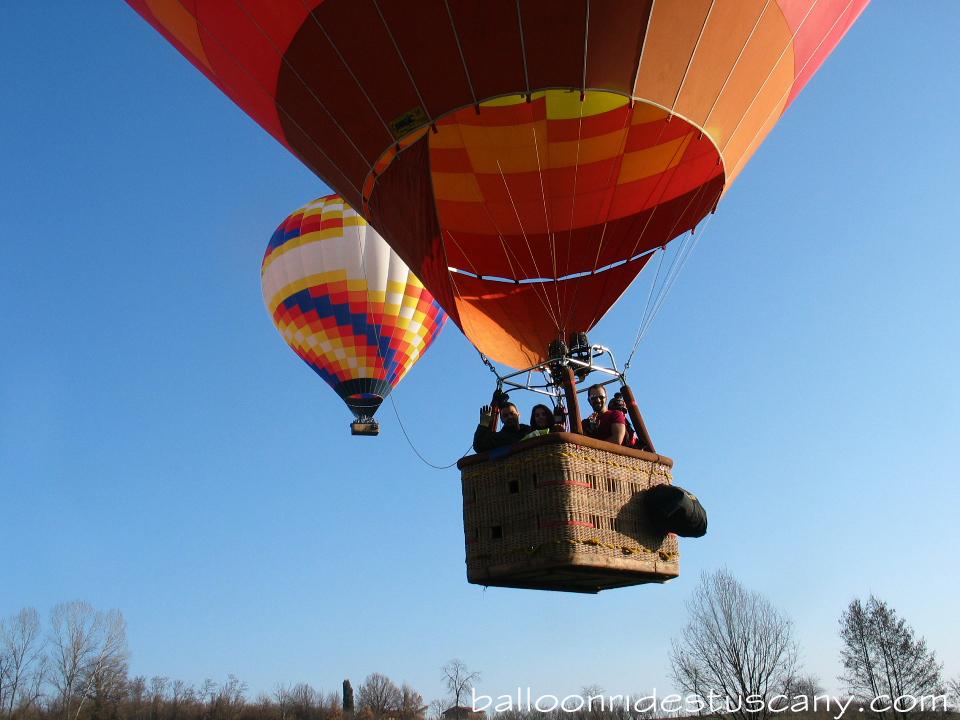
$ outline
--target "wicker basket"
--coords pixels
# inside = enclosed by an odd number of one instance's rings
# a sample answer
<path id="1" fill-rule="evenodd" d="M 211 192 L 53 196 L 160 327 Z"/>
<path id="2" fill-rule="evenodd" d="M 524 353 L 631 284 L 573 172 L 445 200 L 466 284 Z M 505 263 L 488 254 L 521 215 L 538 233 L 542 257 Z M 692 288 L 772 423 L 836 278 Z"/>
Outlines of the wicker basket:
<path id="1" fill-rule="evenodd" d="M 465 457 L 457 464 L 462 473 L 467 574 L 468 581 L 480 585 L 595 593 L 605 589 L 653 582 L 662 583 L 679 575 L 677 537 L 654 532 L 644 514 L 643 491 L 653 485 L 670 483 L 672 460 L 655 454 L 623 448 L 570 433 L 555 433 L 519 443 L 503 450 Z"/>

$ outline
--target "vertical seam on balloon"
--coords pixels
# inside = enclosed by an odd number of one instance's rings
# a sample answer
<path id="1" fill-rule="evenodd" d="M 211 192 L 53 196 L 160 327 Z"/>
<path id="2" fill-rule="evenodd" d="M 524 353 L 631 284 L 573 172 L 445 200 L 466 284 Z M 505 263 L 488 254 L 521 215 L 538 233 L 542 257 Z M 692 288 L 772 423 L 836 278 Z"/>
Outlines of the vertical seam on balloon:
<path id="1" fill-rule="evenodd" d="M 406 373 L 407 368 L 403 366 L 398 358 L 399 354 L 399 348 L 394 348 L 394 344 L 399 344 L 400 340 L 396 335 L 400 331 L 399 322 L 395 323 L 391 328 L 389 340 L 390 349 L 394 349 L 393 360 L 388 362 L 387 352 L 381 355 L 380 348 L 380 339 L 384 337 L 383 322 L 375 323 L 378 327 L 377 336 L 377 357 L 383 369 L 384 379 L 390 387 L 390 392 Z M 386 317 L 387 296 L 389 293 L 392 274 L 392 270 L 397 263 L 401 263 L 405 266 L 389 244 L 380 236 L 381 242 L 387 253 L 387 261 L 386 274 L 387 280 L 382 317 Z M 401 312 L 409 283 L 409 276 L 411 272 L 408 267 L 405 276 L 406 280 L 400 299 Z M 367 233 L 372 232 L 379 237 L 379 233 L 368 222 L 364 236 L 365 242 Z M 369 288 L 369 279 L 367 278 L 366 261 L 364 261 L 364 272 L 366 281 Z M 389 362 L 393 363 L 395 367 L 391 369 Z M 397 320 L 401 319 L 399 311 Z"/>
<path id="2" fill-rule="evenodd" d="M 582 83 L 581 87 L 584 91 L 586 88 L 587 67 L 588 51 L 589 29 L 590 5 L 590 0 L 586 0 L 584 35 L 583 58 Z"/>
<path id="3" fill-rule="evenodd" d="M 526 245 L 533 265 L 533 277 L 543 277 L 540 273 L 531 244 L 523 225 L 521 217 L 508 184 L 499 159 L 494 151 L 493 155 L 503 183 Z M 541 301 L 556 324 L 560 321 L 553 312 L 549 305 L 549 298 L 546 289 Z M 489 129 L 486 125 L 482 113 L 480 117 L 485 134 L 487 134 Z M 494 143 L 491 142 L 488 134 L 487 138 L 488 146 L 493 147 Z M 531 127 L 533 127 L 532 112 L 531 110 Z M 544 104 L 546 108 L 546 99 L 544 95 Z M 518 280 L 515 276 L 513 280 Z"/>
<path id="4" fill-rule="evenodd" d="M 592 226 L 594 230 L 590 237 L 592 242 L 597 226 L 600 222 L 600 217 L 607 200 L 607 192 L 610 192 L 610 203 L 612 203 L 616 188 L 611 188 L 611 182 L 614 176 L 614 168 L 618 166 L 618 158 L 622 167 L 622 158 L 629 136 L 632 117 L 632 109 L 627 104 L 624 108 L 624 123 L 620 130 L 622 137 L 617 154 L 612 158 L 603 196 Z M 580 290 L 585 275 L 581 274 L 577 279 L 574 294 L 574 301 L 571 307 L 570 314 L 571 318 L 575 315 L 582 297 Z M 607 221 L 604 220 L 597 252 L 593 259 L 593 268 L 589 274 L 595 273 L 603 243 L 603 239 L 606 233 Z M 589 243 L 585 243 L 581 261 L 577 266 L 584 267 L 588 258 Z M 575 332 L 587 331 L 585 328 Z"/>
<path id="5" fill-rule="evenodd" d="M 618 153 L 613 157 L 605 185 L 606 189 L 603 200 L 593 223 L 594 227 L 600 223 L 600 217 L 603 207 L 607 202 L 607 192 L 610 192 L 609 201 L 612 206 L 617 187 L 613 181 L 615 168 L 622 171 L 622 160 L 629 138 L 633 115 L 633 108 L 624 106 L 624 123 L 621 129 L 622 137 Z M 597 270 L 609 219 L 602 221 L 603 228 L 597 250 L 592 262 L 592 268 L 589 272 L 593 274 Z M 661 126 L 657 141 L 658 145 L 666 125 L 664 120 Z M 585 264 L 588 254 L 587 246 L 585 245 L 581 266 Z M 613 222 L 615 227 L 620 218 Z M 579 299 L 579 291 L 576 295 Z"/>
<path id="6" fill-rule="evenodd" d="M 362 197 L 362 189 L 357 187 L 347 175 L 338 169 L 338 167 L 315 141 L 303 129 L 293 118 L 288 111 L 281 106 L 275 97 L 271 96 L 270 94 L 249 71 L 245 68 L 239 62 L 223 45 L 200 21 L 183 3 L 183 0 L 177 0 L 183 9 L 191 15 L 199 28 L 200 28 L 218 45 L 225 55 L 231 59 L 241 71 L 243 71 L 256 85 L 263 93 L 287 118 L 317 150 L 327 161 L 333 168 L 337 170 L 356 192 Z M 224 81 L 222 77 L 211 70 L 216 77 L 218 81 L 228 88 L 236 92 L 232 85 Z M 365 163 L 367 162 L 365 158 L 354 145 L 354 148 Z M 255 122 L 261 123 L 255 116 L 255 114 L 248 112 Z M 201 36 L 200 40 L 203 45 L 203 37 Z M 265 126 L 270 123 L 264 122 Z M 295 152 L 289 147 L 291 152 Z"/>
<path id="7" fill-rule="evenodd" d="M 617 189 L 617 184 L 614 178 L 614 168 L 617 167 L 617 176 L 622 169 L 623 158 L 629 138 L 632 125 L 633 109 L 626 105 L 624 109 L 624 124 L 621 129 L 622 139 L 618 153 L 614 157 L 611 165 L 606 184 L 607 189 L 610 193 L 609 201 L 612 206 Z M 592 262 L 591 274 L 596 272 L 603 246 L 604 239 L 609 222 L 609 218 L 603 221 L 603 228 L 597 250 Z M 666 126 L 664 121 L 661 126 L 657 141 L 658 145 Z M 599 224 L 602 204 L 596 218 L 594 225 Z M 615 228 L 620 218 L 614 221 Z M 584 259 L 588 256 L 585 248 Z M 606 192 L 603 203 L 606 204 Z"/>
<path id="8" fill-rule="evenodd" d="M 323 104 L 314 92 L 312 88 L 306 83 L 269 36 L 254 19 L 244 6 L 240 0 L 233 0 L 236 4 L 247 16 L 250 21 L 253 25 L 267 41 L 280 58 L 282 63 L 286 65 L 300 82 L 310 95 L 328 115 L 347 140 L 354 148 L 368 166 L 368 168 L 372 166 L 359 149 L 346 131 L 342 128 L 340 124 Z"/>
<path id="9" fill-rule="evenodd" d="M 531 130 L 533 135 L 535 155 L 537 160 L 539 179 L 545 217 L 546 238 L 548 247 L 553 261 L 554 292 L 557 300 L 557 305 L 553 314 L 557 321 L 558 326 L 562 329 L 560 322 L 562 313 L 559 301 L 559 293 L 556 283 L 557 276 L 556 269 L 556 250 L 552 235 L 549 210 L 543 176 L 543 169 L 540 158 L 540 151 L 535 122 L 531 122 Z M 545 101 L 544 130 L 547 136 L 547 150 L 549 154 L 549 134 L 548 128 L 549 117 L 546 111 L 546 103 Z M 538 277 L 543 277 L 540 272 L 531 248 L 531 258 L 533 262 L 535 272 Z M 545 291 L 545 296 L 549 303 L 549 293 Z M 549 169 L 549 155 L 548 156 L 548 171 Z"/>
<path id="10" fill-rule="evenodd" d="M 507 263 L 514 276 L 514 280 L 517 280 L 517 273 L 513 266 L 510 255 L 510 250 L 505 242 L 504 235 L 486 205 L 478 187 L 476 188 L 475 195 L 476 199 L 483 209 L 494 228 L 496 232 Z M 456 130 L 460 138 L 461 143 L 461 147 L 466 148 L 466 144 L 458 122 L 453 122 L 452 125 Z M 471 261 L 471 265 L 478 276 L 483 276 L 476 268 Z M 471 160 L 470 169 L 474 176 L 477 176 Z M 439 212 L 438 215 L 438 226 L 442 227 L 439 220 Z M 447 232 L 453 237 L 449 230 Z M 458 242 L 458 248 L 461 249 Z"/>
<path id="11" fill-rule="evenodd" d="M 649 34 L 655 4 L 656 0 L 651 0 L 646 22 L 643 39 L 640 50 L 640 56 L 638 59 L 636 71 L 634 74 L 633 84 L 630 90 L 631 99 L 636 96 L 636 87 L 639 79 L 639 75 L 643 60 L 647 43 L 647 38 Z"/>
<path id="12" fill-rule="evenodd" d="M 443 254 L 443 268 L 445 268 L 454 310 L 456 310 L 457 317 L 462 324 L 463 319 L 456 304 L 457 292 L 450 269 L 449 260 L 443 236 L 444 229 L 440 219 L 439 210 L 436 200 L 436 193 L 433 185 L 432 154 L 430 143 L 430 134 L 428 133 L 417 142 L 425 143 L 426 160 L 427 170 L 430 175 L 430 185 L 434 220 L 439 233 L 440 250 Z M 409 147 L 413 147 L 418 143 L 415 143 Z"/>
<path id="13" fill-rule="evenodd" d="M 305 0 L 302 0 L 303 4 L 309 11 L 309 17 L 313 19 L 316 24 L 335 51 L 337 55 L 374 112 L 383 125 L 388 135 L 389 140 L 393 138 L 393 133 L 389 125 L 380 113 L 342 54 L 318 18 Z"/>
<path id="14" fill-rule="evenodd" d="M 637 239 L 628 257 L 632 257 L 635 255 L 641 239 L 644 235 L 658 209 L 659 211 L 660 203 L 659 201 L 653 205 L 644 225 L 643 230 L 638 234 Z M 657 190 L 664 178 L 663 173 L 648 194 L 643 204 L 649 207 L 652 200 L 657 195 Z M 648 149 L 658 147 L 671 116 L 667 115 L 662 122 L 656 143 Z M 613 230 L 615 230 L 624 217 L 618 217 L 613 222 Z M 676 158 L 682 146 L 685 150 L 685 147 L 681 141 L 672 158 Z M 650 160 L 649 157 L 641 167 L 641 173 L 649 166 Z M 596 266 L 599 262 L 599 250 L 594 266 L 594 271 L 596 270 Z M 661 198 L 666 188 L 665 184 L 660 191 Z M 605 221 L 605 228 L 609 222 Z M 664 243 L 669 242 L 669 237 Z"/>
<path id="15" fill-rule="evenodd" d="M 570 272 L 570 261 L 573 250 L 572 241 L 575 219 L 575 208 L 579 175 L 580 144 L 582 140 L 583 114 L 584 103 L 581 101 L 578 122 L 578 136 L 574 170 L 574 179 L 571 203 L 570 225 L 567 245 L 565 274 Z M 568 292 L 570 285 L 565 282 L 564 287 L 563 307 L 568 307 L 568 313 L 564 321 L 565 326 L 572 320 L 574 305 L 567 306 Z M 559 280 L 554 280 L 558 286 L 559 295 Z M 579 287 L 580 281 L 578 277 L 577 290 Z"/>
<path id="16" fill-rule="evenodd" d="M 519 281 L 518 275 L 533 275 L 533 277 L 538 277 L 538 269 L 534 259 L 534 273 L 529 273 L 525 272 L 519 258 L 507 244 L 504 239 L 504 235 L 483 201 L 483 199 L 479 194 L 479 188 L 477 188 L 476 197 L 497 233 L 506 259 L 512 273 L 514 281 Z M 501 169 L 500 173 L 502 182 L 503 181 L 515 213 L 528 249 L 533 260 L 533 253 L 525 233 L 510 192 Z M 546 292 L 545 290 L 542 298 L 535 292 L 538 298 L 547 310 L 550 311 Z M 461 144 L 466 147 L 460 128 L 459 123 L 453 123 L 460 135 Z M 481 121 L 485 134 L 488 129 L 483 122 L 483 117 L 481 114 Z M 498 168 L 500 168 L 499 160 L 496 158 L 496 154 L 492 153 L 497 163 Z M 490 142 L 489 136 L 487 136 L 487 143 L 490 147 L 494 144 Z M 514 266 L 516 264 L 519 268 L 519 272 Z M 511 260 L 511 254 L 513 254 L 513 259 L 516 263 Z"/>
<path id="17" fill-rule="evenodd" d="M 513 280 L 517 281 L 517 272 L 514 268 L 514 264 L 511 258 L 511 250 L 505 242 L 503 233 L 494 219 L 479 193 L 479 188 L 476 189 L 476 198 L 496 231 L 502 247 L 504 251 L 505 258 L 514 276 Z M 536 287 L 541 283 L 529 283 L 533 291 L 535 296 L 549 313 L 550 311 L 545 289 Z M 516 337 L 526 337 L 521 331 L 520 326 L 516 323 L 512 317 L 508 316 L 516 331 Z M 460 124 L 455 122 L 451 124 L 456 128 L 461 140 L 461 145 L 466 147 L 460 128 Z M 456 296 L 456 285 L 453 273 L 448 271 L 448 275 L 451 285 L 454 289 L 454 296 Z M 444 254 L 445 260 L 447 260 L 446 253 L 446 249 L 441 235 L 441 244 Z M 482 280 L 482 275 L 477 271 L 478 279 Z M 464 317 L 458 313 L 462 323 Z M 448 235 L 453 236 L 448 230 Z M 543 290 L 543 296 L 539 293 Z M 502 170 L 501 172 L 501 178 L 503 178 Z M 516 259 L 519 264 L 519 258 L 516 258 Z M 438 227 L 440 225 L 438 217 Z M 483 125 L 485 131 L 487 128 Z M 473 169 L 471 163 L 471 171 Z M 521 225 L 521 233 L 522 231 L 522 223 Z M 486 139 L 489 141 L 489 137 Z M 449 268 L 449 264 L 446 266 Z"/>
<path id="18" fill-rule="evenodd" d="M 712 0 L 710 7 L 706 15 L 695 45 L 692 51 L 675 97 L 671 110 L 672 112 L 676 112 L 676 107 L 690 69 L 694 60 L 706 27 L 712 14 L 712 11 L 716 4 L 716 0 Z"/>
<path id="19" fill-rule="evenodd" d="M 632 257 L 635 255 L 641 239 L 645 233 L 647 228 L 655 215 L 660 208 L 660 202 L 658 201 L 651 210 L 644 224 L 643 230 L 637 235 L 637 239 L 632 250 L 628 253 L 628 257 Z M 664 181 L 660 194 L 661 198 L 666 189 L 667 184 L 662 174 L 656 185 L 652 188 L 645 201 L 645 205 L 649 205 L 651 200 L 657 194 L 657 188 L 661 186 L 661 181 Z M 593 272 L 595 273 L 598 265 L 603 243 L 603 237 L 606 233 L 607 228 L 611 225 L 610 221 L 604 221 L 604 229 L 595 259 Z M 619 217 L 612 221 L 612 230 L 615 231 L 618 226 L 625 218 Z M 667 121 L 666 119 L 662 122 L 657 144 L 662 137 Z M 676 158 L 682 147 L 687 147 L 680 144 L 672 157 Z M 669 234 L 672 234 L 679 220 L 679 215 L 674 220 L 674 225 Z M 591 323 L 592 324 L 599 321 L 599 317 L 595 314 Z M 576 297 L 579 299 L 579 292 Z M 616 192 L 616 188 L 614 188 L 614 193 Z"/>
<path id="20" fill-rule="evenodd" d="M 660 190 L 658 201 L 644 226 L 644 233 L 656 210 L 660 208 L 663 201 L 663 196 L 669 184 L 669 180 L 666 179 L 666 173 L 662 173 L 656 184 L 648 197 L 648 201 L 653 198 L 657 191 L 657 187 L 661 187 L 661 180 L 663 184 Z M 681 152 L 685 153 L 689 146 L 689 142 L 686 144 L 681 143 L 677 148 L 672 159 L 676 159 Z M 672 180 L 678 166 L 682 164 L 682 154 L 676 164 L 672 166 L 675 172 L 670 176 L 670 180 Z M 635 255 L 639 244 L 639 236 L 629 256 Z M 677 216 L 669 234 L 672 235 L 680 218 Z M 692 171 L 688 166 L 688 177 Z M 687 207 L 693 202 L 692 198 Z M 664 242 L 669 242 L 670 237 Z"/>
<path id="21" fill-rule="evenodd" d="M 362 237 L 360 231 L 360 226 L 355 226 L 361 268 L 364 279 L 364 292 L 366 293 L 368 309 L 371 301 L 370 292 L 370 283 L 367 265 L 367 253 L 368 247 L 366 234 L 372 227 L 364 223 Z M 376 329 L 375 352 L 377 361 L 381 368 L 385 381 L 389 383 L 386 358 L 380 355 L 380 342 L 383 335 L 383 325 L 374 320 L 373 324 Z M 386 292 L 384 298 L 384 311 L 386 303 L 386 296 L 389 291 L 389 259 L 388 259 Z M 373 319 L 373 314 L 368 311 L 368 318 Z M 374 373 L 379 375 L 378 368 L 374 368 Z"/>
<path id="22" fill-rule="evenodd" d="M 797 77 L 801 74 L 816 55 L 820 48 L 843 17 L 849 12 L 854 0 L 849 0 L 847 4 L 838 16 L 828 31 L 824 34 L 813 53 L 811 53 L 807 60 L 801 68 L 799 73 L 794 72 L 794 81 L 787 90 L 781 97 L 780 100 L 769 113 L 757 132 L 746 147 L 748 149 L 753 145 L 762 130 L 767 124 L 770 118 L 786 99 L 792 90 Z M 814 7 L 812 5 L 804 19 L 797 27 L 797 30 L 792 34 L 790 42 L 781 55 L 781 60 L 784 53 L 791 47 L 800 29 Z M 743 156 L 740 158 L 727 177 L 734 175 L 742 164 L 741 160 Z M 773 70 L 780 62 L 779 58 L 777 62 L 771 70 L 761 87 L 761 90 L 773 72 Z M 727 145 L 736 133 L 742 123 L 742 119 L 734 131 L 727 140 Z M 750 107 L 754 104 L 752 101 Z M 748 113 L 750 108 L 748 106 Z"/>
<path id="23" fill-rule="evenodd" d="M 571 200 L 571 210 L 570 229 L 568 235 L 567 266 L 566 270 L 569 271 L 569 257 L 571 253 L 577 180 L 579 168 L 580 148 L 582 140 L 583 114 L 587 80 L 587 67 L 589 40 L 589 34 L 590 0 L 586 0 L 584 36 L 582 82 L 581 89 L 581 98 L 579 110 L 577 148 L 574 169 L 574 185 Z M 551 239 L 551 248 L 554 259 L 554 284 L 557 297 L 558 311 L 562 319 L 563 327 L 567 327 L 573 317 L 572 306 L 568 311 L 567 315 L 563 318 L 563 309 L 566 305 L 567 291 L 568 286 L 564 285 L 564 300 L 562 304 L 560 298 L 559 275 L 556 269 L 556 249 L 555 242 Z M 576 328 L 573 332 L 580 332 Z"/>
<path id="24" fill-rule="evenodd" d="M 523 61 L 524 75 L 526 87 L 526 93 L 529 98 L 531 92 L 531 88 L 529 79 L 528 68 L 525 45 L 525 39 L 523 31 L 522 16 L 520 5 L 520 0 L 516 0 L 518 25 L 520 34 L 521 50 L 521 54 Z"/>
<path id="25" fill-rule="evenodd" d="M 776 61 L 771 67 L 756 93 L 744 112 L 734 129 L 725 141 L 723 149 L 721 149 L 721 155 L 730 143 L 732 139 L 738 132 L 744 120 L 749 113 L 755 103 L 757 98 L 768 82 L 788 51 L 793 47 L 794 40 L 808 18 L 817 4 L 818 0 L 814 0 L 801 21 L 791 35 L 789 40 L 781 52 Z M 782 96 L 780 101 L 774 105 L 774 110 L 772 110 L 764 121 L 760 126 L 761 130 L 764 127 L 775 110 L 792 89 L 794 83 L 791 83 L 789 88 L 784 96 Z M 727 176 L 733 175 L 733 170 L 740 166 L 739 160 L 738 162 Z M 749 149 L 756 137 L 756 133 L 754 137 L 745 148 Z M 818 46 L 823 43 L 823 38 Z M 793 76 L 796 78 L 796 71 Z"/>
<path id="26" fill-rule="evenodd" d="M 336 347 L 333 353 L 333 357 L 340 361 L 338 364 L 339 370 L 338 375 L 342 381 L 347 381 L 351 380 L 348 373 L 344 370 L 342 363 L 347 359 L 336 358 Z M 333 204 L 332 199 L 324 202 L 320 207 L 321 225 L 322 228 L 323 216 L 325 213 L 329 216 L 332 210 L 329 206 Z M 345 268 L 344 273 L 344 280 L 347 286 L 347 308 L 349 313 L 349 286 L 350 278 Z M 324 243 L 329 242 L 330 238 L 323 238 L 322 229 L 318 231 L 320 235 L 317 242 L 321 244 L 321 250 Z M 306 268 L 304 255 L 299 256 L 301 260 L 303 275 L 306 276 Z M 317 308 L 316 298 L 311 294 L 311 299 L 315 312 L 319 315 Z M 343 199 L 338 196 L 339 201 L 343 204 Z M 347 352 L 342 348 L 338 348 L 344 351 L 345 357 Z M 342 209 L 341 211 L 341 222 L 342 220 Z"/>
<path id="27" fill-rule="evenodd" d="M 764 5 L 748 36 L 743 44 L 720 89 L 710 109 L 707 113 L 701 126 L 706 127 L 709 123 L 712 114 L 715 109 L 740 61 L 769 7 L 771 0 L 766 0 Z"/>
<path id="28" fill-rule="evenodd" d="M 389 27 L 383 14 L 379 7 L 377 0 L 371 0 L 379 15 L 386 31 L 391 40 L 403 67 L 407 74 L 410 81 L 414 88 L 424 112 L 428 117 L 428 121 L 432 122 L 433 118 L 429 114 L 429 112 L 422 95 L 412 74 L 407 65 L 402 53 L 399 48 L 392 32 Z"/>
<path id="29" fill-rule="evenodd" d="M 292 238 L 290 242 L 290 250 L 295 250 L 302 245 L 302 228 L 303 216 L 314 203 L 309 203 L 293 213 L 300 214 L 300 220 L 298 225 L 296 238 Z M 293 262 L 292 258 L 295 253 L 285 253 L 281 256 L 282 262 L 281 266 L 286 284 L 283 286 L 287 288 L 291 287 L 294 283 L 293 277 L 290 273 L 287 260 L 290 258 L 290 263 Z"/>
<path id="30" fill-rule="evenodd" d="M 303 215 L 301 215 L 300 222 L 300 232 L 296 240 L 295 248 L 302 249 L 304 245 L 303 224 Z M 299 252 L 297 256 L 300 263 L 301 271 L 298 276 L 302 278 L 307 278 L 307 273 L 304 260 L 304 252 Z M 305 290 L 310 300 L 311 309 L 319 316 L 318 310 L 316 306 L 316 300 L 313 295 L 309 291 L 309 284 L 307 284 Z M 322 216 L 322 211 L 325 206 L 323 202 L 320 206 Z M 322 243 L 322 238 L 317 240 Z"/>
<path id="31" fill-rule="evenodd" d="M 477 97 L 472 82 L 469 71 L 462 48 L 457 30 L 453 19 L 448 0 L 444 0 L 448 16 L 457 46 L 468 84 L 474 104 L 477 104 Z"/>

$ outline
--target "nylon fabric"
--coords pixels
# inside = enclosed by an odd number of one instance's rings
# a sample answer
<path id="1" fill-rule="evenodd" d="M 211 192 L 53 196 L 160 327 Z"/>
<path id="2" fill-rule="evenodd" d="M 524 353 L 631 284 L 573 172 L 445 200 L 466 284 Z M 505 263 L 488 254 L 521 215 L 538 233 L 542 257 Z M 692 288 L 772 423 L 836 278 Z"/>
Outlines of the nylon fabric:
<path id="1" fill-rule="evenodd" d="M 436 338 L 447 316 L 415 276 L 365 220 L 336 195 L 329 195 L 310 203 L 289 216 L 274 233 L 264 254 L 261 275 L 265 305 L 281 335 L 299 357 L 339 394 L 356 415 L 370 415 Z"/>
<path id="2" fill-rule="evenodd" d="M 589 330 L 628 285 L 624 268 L 640 271 L 642 254 L 692 230 L 714 207 L 790 103 L 862 11 L 869 0 L 603 0 L 520 0 L 516 3 L 485 0 L 190 0 L 128 0 L 129 4 L 233 100 L 370 221 L 483 354 L 516 368 L 544 358 L 549 338 Z M 526 287 L 507 290 L 505 280 Z"/>

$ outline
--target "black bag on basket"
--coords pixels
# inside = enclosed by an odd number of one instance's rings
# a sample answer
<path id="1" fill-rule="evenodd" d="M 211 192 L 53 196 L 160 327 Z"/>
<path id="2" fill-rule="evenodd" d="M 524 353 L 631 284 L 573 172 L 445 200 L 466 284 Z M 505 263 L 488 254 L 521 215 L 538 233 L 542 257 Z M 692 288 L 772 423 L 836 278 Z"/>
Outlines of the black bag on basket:
<path id="1" fill-rule="evenodd" d="M 656 485 L 646 491 L 645 502 L 648 514 L 653 525 L 662 532 L 675 534 L 682 537 L 702 537 L 707 532 L 707 513 L 697 498 L 686 490 L 674 485 Z"/>

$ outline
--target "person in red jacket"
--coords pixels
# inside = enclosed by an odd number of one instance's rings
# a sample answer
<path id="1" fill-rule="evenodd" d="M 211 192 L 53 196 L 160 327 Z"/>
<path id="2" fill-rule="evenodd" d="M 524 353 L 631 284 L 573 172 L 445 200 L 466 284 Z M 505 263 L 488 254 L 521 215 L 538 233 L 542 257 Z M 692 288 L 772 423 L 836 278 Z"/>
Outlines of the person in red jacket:
<path id="1" fill-rule="evenodd" d="M 592 414 L 583 421 L 584 434 L 592 438 L 609 442 L 619 445 L 627 445 L 627 421 L 623 412 L 614 409 L 606 410 L 606 392 L 602 385 L 596 384 L 588 388 L 588 402 L 593 410 Z"/>

